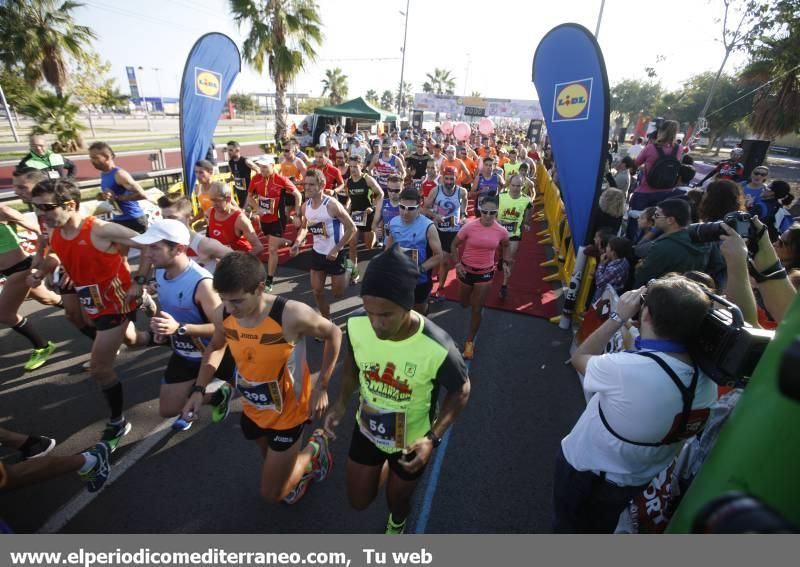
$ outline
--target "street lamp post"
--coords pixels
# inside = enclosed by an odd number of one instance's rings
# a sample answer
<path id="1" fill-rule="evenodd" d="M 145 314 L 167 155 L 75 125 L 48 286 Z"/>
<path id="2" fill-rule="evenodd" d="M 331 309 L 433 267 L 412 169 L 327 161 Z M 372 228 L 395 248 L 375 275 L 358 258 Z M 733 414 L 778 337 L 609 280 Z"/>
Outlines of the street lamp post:
<path id="1" fill-rule="evenodd" d="M 155 73 L 159 99 L 163 99 L 163 94 L 161 89 L 160 82 L 159 74 L 160 68 L 156 67 L 151 68 Z"/>
<path id="2" fill-rule="evenodd" d="M 601 5 L 596 27 L 595 36 L 596 40 L 599 36 L 599 32 L 603 14 L 604 8 L 605 0 L 601 0 Z"/>
<path id="3" fill-rule="evenodd" d="M 410 0 L 407 0 L 406 11 L 404 12 L 399 12 L 405 16 L 404 39 L 402 51 L 401 70 L 399 90 L 399 94 L 397 104 L 398 115 L 400 115 L 404 94 L 404 69 L 406 50 L 407 39 L 408 19 Z"/>
<path id="4" fill-rule="evenodd" d="M 141 80 L 140 76 L 138 82 L 140 96 L 142 99 L 146 118 L 147 126 L 147 131 L 152 131 L 152 125 L 150 119 L 149 110 L 147 104 L 146 98 L 142 87 Z M 143 71 L 145 69 L 140 65 L 137 70 Z"/>

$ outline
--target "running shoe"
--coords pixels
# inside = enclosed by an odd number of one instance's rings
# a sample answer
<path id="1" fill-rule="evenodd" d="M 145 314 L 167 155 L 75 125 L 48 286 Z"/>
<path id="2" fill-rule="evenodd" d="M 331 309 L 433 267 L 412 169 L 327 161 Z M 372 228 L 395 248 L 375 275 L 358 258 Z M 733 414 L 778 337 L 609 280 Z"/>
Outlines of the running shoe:
<path id="1" fill-rule="evenodd" d="M 354 265 L 351 274 L 351 284 L 353 285 L 358 284 L 361 278 L 357 265 Z"/>
<path id="2" fill-rule="evenodd" d="M 329 447 L 328 438 L 322 429 L 316 429 L 312 434 L 309 440 L 310 443 L 315 443 L 318 448 L 317 454 L 312 459 L 312 474 L 314 482 L 321 482 L 327 477 L 331 470 L 333 465 L 333 457 Z"/>
<path id="3" fill-rule="evenodd" d="M 87 452 L 97 458 L 97 460 L 94 466 L 89 470 L 83 473 L 79 472 L 79 476 L 88 483 L 88 492 L 93 493 L 99 491 L 103 486 L 109 477 L 110 473 L 110 455 L 112 451 L 111 447 L 107 443 L 100 441 L 94 447 Z"/>
<path id="4" fill-rule="evenodd" d="M 292 505 L 297 503 L 305 494 L 313 478 L 314 473 L 313 472 L 305 473 L 296 486 L 283 500 L 287 504 Z"/>
<path id="5" fill-rule="evenodd" d="M 106 426 L 100 441 L 107 443 L 112 452 L 116 450 L 121 439 L 130 432 L 132 426 L 130 422 L 123 418 L 121 422 L 115 424 L 110 422 Z"/>
<path id="6" fill-rule="evenodd" d="M 148 292 L 145 289 L 142 293 L 140 306 L 147 316 L 151 317 L 155 316 L 158 310 L 157 305 Z"/>
<path id="7" fill-rule="evenodd" d="M 464 345 L 464 350 L 462 355 L 465 360 L 472 360 L 474 353 L 474 345 L 473 341 L 466 341 Z"/>
<path id="8" fill-rule="evenodd" d="M 406 519 L 399 523 L 395 523 L 390 512 L 386 527 L 385 534 L 390 535 L 402 535 L 405 531 Z"/>
<path id="9" fill-rule="evenodd" d="M 499 298 L 504 301 L 507 297 L 508 293 L 508 286 L 506 285 L 502 285 L 499 292 Z"/>
<path id="10" fill-rule="evenodd" d="M 219 390 L 223 397 L 223 400 L 218 404 L 213 406 L 211 417 L 213 423 L 219 423 L 225 420 L 230 411 L 230 404 L 232 397 L 232 388 L 228 383 L 224 383 Z"/>
<path id="11" fill-rule="evenodd" d="M 265 285 L 265 289 L 268 293 L 272 293 L 273 289 L 273 283 L 271 282 L 266 282 Z"/>
<path id="12" fill-rule="evenodd" d="M 39 349 L 34 349 L 29 359 L 24 366 L 25 371 L 32 371 L 37 369 L 44 365 L 49 357 L 55 350 L 56 346 L 52 341 L 48 341 L 47 346 Z"/>
<path id="13" fill-rule="evenodd" d="M 52 451 L 56 445 L 55 439 L 42 436 L 38 436 L 37 441 L 32 445 L 21 451 L 21 458 L 23 461 L 36 458 L 43 457 Z"/>
<path id="14" fill-rule="evenodd" d="M 193 422 L 185 420 L 182 416 L 178 416 L 171 426 L 173 430 L 180 431 L 185 431 L 189 430 L 192 426 Z"/>

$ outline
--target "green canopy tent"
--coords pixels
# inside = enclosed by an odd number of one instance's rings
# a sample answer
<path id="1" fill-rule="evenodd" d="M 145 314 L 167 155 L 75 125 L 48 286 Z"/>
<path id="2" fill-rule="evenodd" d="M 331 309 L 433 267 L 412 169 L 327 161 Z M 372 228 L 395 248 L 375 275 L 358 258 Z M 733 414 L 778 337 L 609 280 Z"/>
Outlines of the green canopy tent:
<path id="1" fill-rule="evenodd" d="M 335 106 L 328 106 L 315 108 L 314 113 L 321 116 L 340 117 L 351 118 L 357 120 L 368 120 L 382 122 L 394 122 L 398 119 L 396 115 L 372 105 L 361 97 L 359 97 Z"/>

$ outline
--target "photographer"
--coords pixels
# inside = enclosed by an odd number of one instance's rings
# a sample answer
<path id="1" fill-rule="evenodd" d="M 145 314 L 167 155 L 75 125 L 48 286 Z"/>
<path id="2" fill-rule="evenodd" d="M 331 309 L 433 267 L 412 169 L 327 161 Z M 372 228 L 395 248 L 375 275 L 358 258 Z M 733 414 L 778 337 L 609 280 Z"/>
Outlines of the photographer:
<path id="1" fill-rule="evenodd" d="M 643 261 L 636 270 L 635 287 L 641 286 L 650 280 L 671 272 L 682 273 L 691 270 L 702 271 L 714 275 L 724 268 L 722 261 L 718 254 L 712 254 L 712 245 L 706 242 L 697 243 L 692 241 L 687 230 L 691 213 L 689 204 L 685 200 L 672 198 L 663 201 L 658 205 L 654 217 L 655 228 L 661 231 L 662 235 L 655 239 L 647 251 Z"/>
<path id="2" fill-rule="evenodd" d="M 625 293 L 620 299 L 616 312 L 579 347 L 570 359 L 573 365 L 584 377 L 583 390 L 593 395 L 572 431 L 563 439 L 554 477 L 554 531 L 558 533 L 612 533 L 622 510 L 631 498 L 667 466 L 680 450 L 685 440 L 701 431 L 710 407 L 716 399 L 716 386 L 693 362 L 687 351 L 710 307 L 710 300 L 700 285 L 681 276 L 653 280 L 648 286 Z M 640 337 L 636 352 L 602 354 L 607 343 L 624 323 L 640 311 Z"/>

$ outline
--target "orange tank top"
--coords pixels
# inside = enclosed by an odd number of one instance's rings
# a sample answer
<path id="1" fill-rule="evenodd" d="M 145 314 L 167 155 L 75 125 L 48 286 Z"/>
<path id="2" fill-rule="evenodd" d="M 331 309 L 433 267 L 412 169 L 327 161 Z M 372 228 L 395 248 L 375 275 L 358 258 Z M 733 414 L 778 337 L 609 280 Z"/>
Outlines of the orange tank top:
<path id="1" fill-rule="evenodd" d="M 91 233 L 95 218 L 90 216 L 83 220 L 78 234 L 75 238 L 68 240 L 62 237 L 60 228 L 53 228 L 50 239 L 50 245 L 54 253 L 59 257 L 65 270 L 73 282 L 83 308 L 92 319 L 105 315 L 129 313 L 137 308 L 135 302 L 125 302 L 125 296 L 131 284 L 131 275 L 124 257 L 117 252 L 111 253 L 97 250 L 91 242 Z"/>
<path id="2" fill-rule="evenodd" d="M 223 323 L 226 341 L 236 364 L 235 380 L 237 389 L 243 397 L 243 410 L 245 415 L 260 427 L 266 429 L 285 430 L 294 428 L 310 419 L 311 376 L 306 359 L 304 338 L 296 344 L 288 343 L 283 335 L 282 316 L 287 299 L 277 296 L 269 314 L 257 327 L 244 327 L 231 315 L 225 316 Z"/>

